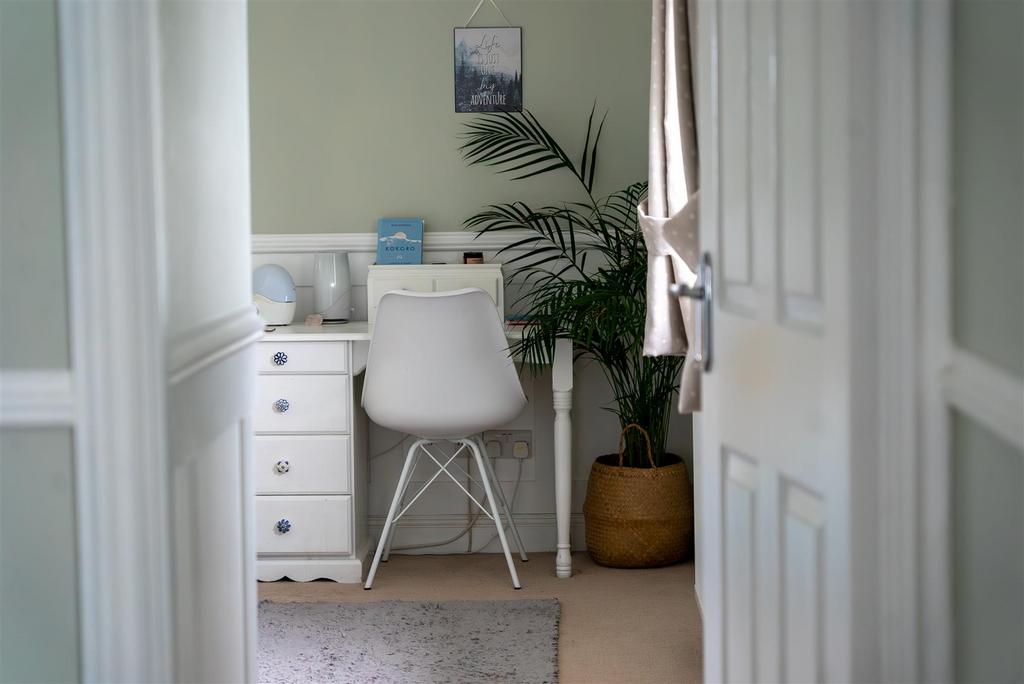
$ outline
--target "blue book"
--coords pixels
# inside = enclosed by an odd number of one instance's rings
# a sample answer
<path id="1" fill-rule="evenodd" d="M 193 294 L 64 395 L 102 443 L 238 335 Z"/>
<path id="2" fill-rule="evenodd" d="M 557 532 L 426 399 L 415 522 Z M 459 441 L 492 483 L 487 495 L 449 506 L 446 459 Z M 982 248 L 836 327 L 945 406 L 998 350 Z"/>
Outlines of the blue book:
<path id="1" fill-rule="evenodd" d="M 378 224 L 377 264 L 421 264 L 424 227 L 423 219 L 415 218 L 380 218 Z"/>

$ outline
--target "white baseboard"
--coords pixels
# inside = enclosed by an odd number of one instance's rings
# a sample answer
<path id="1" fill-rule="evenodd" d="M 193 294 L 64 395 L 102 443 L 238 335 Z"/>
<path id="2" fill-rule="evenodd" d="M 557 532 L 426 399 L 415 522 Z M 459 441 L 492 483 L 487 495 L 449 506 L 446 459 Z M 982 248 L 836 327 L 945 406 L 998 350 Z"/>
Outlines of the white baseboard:
<path id="1" fill-rule="evenodd" d="M 468 534 L 456 541 L 439 546 L 402 550 L 398 547 L 437 543 L 451 538 L 464 529 L 468 521 L 464 514 L 449 515 L 407 515 L 398 523 L 393 544 L 395 554 L 449 554 L 466 553 L 468 549 Z M 555 514 L 546 513 L 524 513 L 515 515 L 517 528 L 528 553 L 554 552 L 557 538 Z M 495 536 L 495 528 L 489 519 L 481 516 L 472 529 L 473 552 L 501 553 L 500 545 L 496 539 L 485 546 L 480 545 Z M 582 514 L 572 514 L 571 529 L 572 547 L 574 551 L 585 551 L 585 528 Z M 385 516 L 369 516 L 369 529 L 372 537 L 379 538 L 383 526 Z"/>

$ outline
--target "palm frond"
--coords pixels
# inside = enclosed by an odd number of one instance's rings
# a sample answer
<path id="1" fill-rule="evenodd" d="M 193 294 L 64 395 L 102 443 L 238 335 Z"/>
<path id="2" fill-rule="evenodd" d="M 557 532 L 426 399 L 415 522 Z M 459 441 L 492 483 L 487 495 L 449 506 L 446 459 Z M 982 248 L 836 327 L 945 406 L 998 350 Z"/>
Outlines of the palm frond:
<path id="1" fill-rule="evenodd" d="M 467 164 L 497 167 L 499 173 L 518 173 L 513 179 L 523 179 L 567 167 L 573 174 L 579 176 L 575 166 L 561 147 L 527 112 L 502 112 L 482 115 L 466 126 L 462 137 L 464 141 L 459 150 Z"/>
<path id="2" fill-rule="evenodd" d="M 512 305 L 514 311 L 529 315 L 532 322 L 510 349 L 530 366 L 538 369 L 551 357 L 557 338 L 572 338 L 576 356 L 595 359 L 612 387 L 613 404 L 607 407 L 622 423 L 637 422 L 646 427 L 655 446 L 656 463 L 664 457 L 670 408 L 682 359 L 678 357 L 644 357 L 643 350 L 646 310 L 646 253 L 636 207 L 646 196 L 648 184 L 639 181 L 598 200 L 594 194 L 599 144 L 608 112 L 598 122 L 596 102 L 588 118 L 583 148 L 577 166 L 531 112 L 484 115 L 467 124 L 460 151 L 468 164 L 489 166 L 518 180 L 566 168 L 575 176 L 588 200 L 534 208 L 522 202 L 489 205 L 464 221 L 465 227 L 479 232 L 522 231 L 526 233 L 501 250 L 509 280 L 522 288 Z M 626 460 L 631 465 L 647 465 L 642 442 L 631 432 L 626 439 Z"/>

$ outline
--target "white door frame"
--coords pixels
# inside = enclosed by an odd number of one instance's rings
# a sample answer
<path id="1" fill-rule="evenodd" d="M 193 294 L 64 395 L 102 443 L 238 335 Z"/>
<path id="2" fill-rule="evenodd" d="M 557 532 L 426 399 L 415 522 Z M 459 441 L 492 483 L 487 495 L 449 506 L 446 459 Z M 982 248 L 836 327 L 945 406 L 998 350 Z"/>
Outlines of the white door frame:
<path id="1" fill-rule="evenodd" d="M 94 3 L 60 0 L 58 8 L 71 335 L 76 414 L 74 437 L 79 577 L 79 626 L 82 681 L 170 681 L 174 680 L 168 511 L 165 409 L 166 383 L 162 226 L 161 139 L 157 3 Z"/>
<path id="2" fill-rule="evenodd" d="M 924 118 L 918 99 L 918 11 L 922 3 L 901 0 L 876 5 L 873 30 L 877 38 L 877 60 L 874 68 L 876 177 L 872 200 L 877 200 L 876 289 L 877 341 L 874 351 L 877 362 L 877 480 L 879 509 L 876 550 L 878 559 L 877 634 L 878 671 L 883 681 L 918 681 L 921 638 L 919 580 L 919 545 L 918 502 L 921 492 L 921 469 L 918 457 L 924 447 L 920 388 L 924 369 L 920 363 L 922 334 L 919 328 L 921 301 L 919 283 L 928 265 L 919 261 L 919 141 L 915 133 Z"/>
<path id="3" fill-rule="evenodd" d="M 919 497 L 920 580 L 917 598 L 920 603 L 919 678 L 930 682 L 953 682 L 952 545 L 950 453 L 950 423 L 943 379 L 952 354 L 950 235 L 951 151 L 952 0 L 921 3 L 918 19 L 918 109 L 919 114 L 917 198 L 920 209 L 920 271 L 918 278 L 921 304 L 919 322 L 921 349 L 919 360 L 921 458 L 917 462 L 922 488 Z"/>

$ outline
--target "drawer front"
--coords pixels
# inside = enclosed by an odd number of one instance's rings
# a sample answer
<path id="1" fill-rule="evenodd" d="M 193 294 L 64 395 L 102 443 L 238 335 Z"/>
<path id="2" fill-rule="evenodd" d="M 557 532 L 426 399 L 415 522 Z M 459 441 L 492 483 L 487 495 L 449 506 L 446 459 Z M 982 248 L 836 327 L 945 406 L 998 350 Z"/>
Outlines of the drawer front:
<path id="1" fill-rule="evenodd" d="M 456 290 L 468 288 L 479 288 L 488 294 L 496 305 L 499 303 L 498 293 L 501 288 L 501 281 L 493 276 L 482 275 L 478 276 L 439 277 L 434 280 L 435 291 L 440 292 Z"/>
<path id="2" fill-rule="evenodd" d="M 351 554 L 351 523 L 352 517 L 351 496 L 258 496 L 256 500 L 257 554 Z"/>
<path id="3" fill-rule="evenodd" d="M 434 288 L 434 279 L 429 276 L 393 276 L 381 277 L 374 277 L 372 284 L 368 284 L 368 321 L 374 321 L 379 303 L 385 294 L 398 290 L 403 290 L 421 292 L 431 292 Z"/>
<path id="4" fill-rule="evenodd" d="M 255 432 L 350 432 L 350 402 L 349 375 L 259 375 L 257 379 L 256 404 L 253 414 Z"/>
<path id="5" fill-rule="evenodd" d="M 254 457 L 256 490 L 258 494 L 350 494 L 350 466 L 351 462 L 350 437 L 343 435 L 303 435 L 285 436 L 268 435 L 254 437 Z"/>
<path id="6" fill-rule="evenodd" d="M 262 341 L 257 344 L 257 364 L 259 372 L 301 373 L 306 372 L 320 372 L 325 373 L 348 372 L 348 342 L 340 341 L 331 342 L 323 341 L 277 342 L 271 341 Z M 271 338 L 274 333 L 267 333 Z"/>

